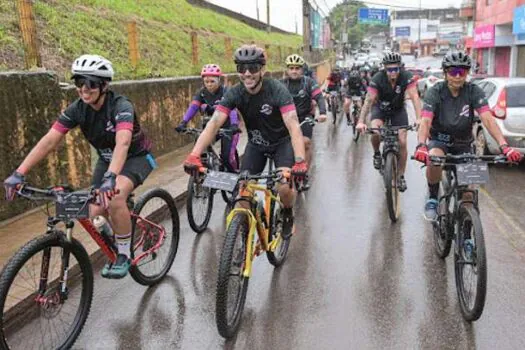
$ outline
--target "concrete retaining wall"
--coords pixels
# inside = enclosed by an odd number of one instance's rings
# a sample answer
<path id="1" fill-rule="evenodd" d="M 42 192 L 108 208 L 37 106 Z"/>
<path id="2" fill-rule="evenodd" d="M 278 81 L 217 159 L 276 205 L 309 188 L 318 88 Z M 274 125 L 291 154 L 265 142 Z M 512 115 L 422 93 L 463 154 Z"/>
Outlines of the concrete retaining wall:
<path id="1" fill-rule="evenodd" d="M 71 86 L 64 88 L 59 86 L 57 77 L 52 73 L 37 73 L 13 72 L 0 74 L 0 116 L 2 123 L 0 130 L 0 180 L 5 179 L 21 162 L 28 153 L 47 132 L 58 116 L 61 110 L 77 97 L 75 89 Z M 179 123 L 194 93 L 202 85 L 200 77 L 183 77 L 179 78 L 153 79 L 136 81 L 121 81 L 112 84 L 112 89 L 130 98 L 135 107 L 138 116 L 142 125 L 153 142 L 153 154 L 159 156 L 193 141 L 192 137 L 179 135 L 172 130 Z M 92 153 L 89 145 L 78 128 L 67 134 L 64 145 L 62 145 L 29 173 L 27 180 L 36 186 L 42 186 L 67 183 L 75 187 L 89 186 L 92 166 L 97 159 L 92 159 Z M 19 214 L 35 205 L 23 200 L 8 202 L 1 200 L 0 205 L 0 221 Z M 225 79 L 228 85 L 238 83 L 237 74 L 230 74 Z M 326 64 L 320 64 L 317 69 L 319 78 L 325 79 Z M 282 78 L 282 71 L 268 74 L 276 78 Z"/>

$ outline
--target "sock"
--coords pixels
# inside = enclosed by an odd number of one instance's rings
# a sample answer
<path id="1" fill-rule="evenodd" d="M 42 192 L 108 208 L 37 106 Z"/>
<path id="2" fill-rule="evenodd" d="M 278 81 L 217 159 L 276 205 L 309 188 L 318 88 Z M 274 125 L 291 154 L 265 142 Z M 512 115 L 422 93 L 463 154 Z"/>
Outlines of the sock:
<path id="1" fill-rule="evenodd" d="M 439 190 L 439 182 L 435 184 L 432 184 L 428 183 L 429 193 L 429 198 L 432 199 L 436 199 L 437 201 Z"/>
<path id="2" fill-rule="evenodd" d="M 122 254 L 127 256 L 129 259 L 130 255 L 131 236 L 131 232 L 127 234 L 121 235 L 115 234 L 115 238 L 118 250 L 118 254 Z"/>

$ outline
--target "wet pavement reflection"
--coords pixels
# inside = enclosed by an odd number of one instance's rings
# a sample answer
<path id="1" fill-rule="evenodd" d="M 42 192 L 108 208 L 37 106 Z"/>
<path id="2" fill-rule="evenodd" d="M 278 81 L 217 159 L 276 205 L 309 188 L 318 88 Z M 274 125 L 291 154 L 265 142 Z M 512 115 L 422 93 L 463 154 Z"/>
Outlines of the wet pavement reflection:
<path id="1" fill-rule="evenodd" d="M 519 209 L 525 207 L 522 195 L 513 193 L 512 182 L 525 185 L 523 169 L 491 168 L 492 181 L 482 192 L 480 199 L 488 253 L 488 294 L 484 313 L 479 321 L 470 325 L 462 320 L 457 300 L 452 259 L 440 260 L 433 251 L 431 226 L 421 218 L 426 192 L 424 173 L 417 164 L 410 162 L 407 171 L 408 191 L 401 195 L 401 219 L 393 225 L 388 218 L 381 176 L 372 168 L 372 152 L 366 136 L 356 144 L 351 140 L 351 129 L 342 121 L 335 127 L 329 123 L 315 127 L 315 159 L 312 171 L 312 189 L 297 199 L 297 235 L 293 238 L 287 261 L 279 270 L 269 264 L 264 255 L 255 260 L 241 327 L 236 337 L 227 342 L 218 335 L 215 323 L 215 292 L 218 262 L 224 237 L 224 202 L 217 194 L 210 229 L 198 236 L 187 225 L 185 208 L 180 209 L 181 237 L 177 258 L 168 276 L 160 285 L 148 289 L 137 284 L 130 278 L 120 281 L 111 281 L 96 277 L 92 311 L 75 348 L 184 349 L 525 349 L 525 271 L 524 222 Z M 409 150 L 415 146 L 415 134 L 410 134 Z"/>

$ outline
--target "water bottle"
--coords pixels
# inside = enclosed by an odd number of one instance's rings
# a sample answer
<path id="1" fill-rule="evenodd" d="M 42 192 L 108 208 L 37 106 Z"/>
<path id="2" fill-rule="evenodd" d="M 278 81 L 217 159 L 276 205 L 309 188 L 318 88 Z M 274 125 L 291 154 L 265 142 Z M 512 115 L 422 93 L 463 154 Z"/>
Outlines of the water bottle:
<path id="1" fill-rule="evenodd" d="M 93 222 L 98 231 L 104 236 L 108 238 L 112 242 L 114 241 L 113 232 L 111 227 L 108 221 L 102 216 L 96 216 L 93 220 Z"/>

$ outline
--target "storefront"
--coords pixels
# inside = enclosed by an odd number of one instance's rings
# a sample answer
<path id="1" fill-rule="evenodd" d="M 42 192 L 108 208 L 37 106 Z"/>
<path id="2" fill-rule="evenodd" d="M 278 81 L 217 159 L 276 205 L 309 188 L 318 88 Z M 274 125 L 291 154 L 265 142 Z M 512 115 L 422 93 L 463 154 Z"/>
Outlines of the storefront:
<path id="1" fill-rule="evenodd" d="M 475 28 L 474 33 L 474 42 L 473 47 L 478 50 L 477 60 L 479 65 L 479 73 L 494 75 L 494 61 L 495 29 L 495 25 L 480 25 Z"/>
<path id="2" fill-rule="evenodd" d="M 525 77 L 525 6 L 521 6 L 514 9 L 513 23 L 512 32 L 515 36 L 515 45 L 512 50 L 514 51 L 511 55 L 511 76 Z"/>

